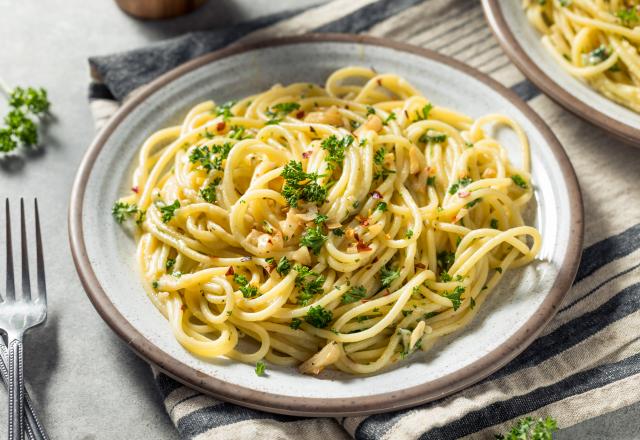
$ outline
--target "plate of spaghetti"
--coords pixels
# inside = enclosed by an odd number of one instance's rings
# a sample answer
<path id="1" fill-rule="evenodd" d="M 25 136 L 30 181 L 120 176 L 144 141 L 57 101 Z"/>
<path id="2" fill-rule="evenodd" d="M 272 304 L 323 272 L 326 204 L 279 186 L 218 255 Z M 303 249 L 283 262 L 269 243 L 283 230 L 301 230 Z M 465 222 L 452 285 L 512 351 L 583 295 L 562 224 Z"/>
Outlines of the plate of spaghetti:
<path id="1" fill-rule="evenodd" d="M 550 97 L 579 116 L 628 141 L 635 146 L 640 146 L 640 4 L 634 0 L 528 0 L 518 1 L 482 0 L 485 14 L 492 29 L 506 53 L 526 77 Z"/>
<path id="2" fill-rule="evenodd" d="M 166 74 L 124 105 L 88 151 L 75 181 L 70 212 L 70 234 L 73 257 L 86 290 L 99 314 L 139 355 L 189 386 L 234 403 L 279 413 L 318 416 L 374 413 L 417 405 L 471 385 L 507 363 L 528 345 L 554 313 L 575 276 L 582 243 L 582 206 L 578 184 L 565 152 L 543 122 L 512 93 L 476 71 L 443 56 L 417 48 L 368 37 L 337 35 L 308 35 L 230 48 L 207 55 Z"/>

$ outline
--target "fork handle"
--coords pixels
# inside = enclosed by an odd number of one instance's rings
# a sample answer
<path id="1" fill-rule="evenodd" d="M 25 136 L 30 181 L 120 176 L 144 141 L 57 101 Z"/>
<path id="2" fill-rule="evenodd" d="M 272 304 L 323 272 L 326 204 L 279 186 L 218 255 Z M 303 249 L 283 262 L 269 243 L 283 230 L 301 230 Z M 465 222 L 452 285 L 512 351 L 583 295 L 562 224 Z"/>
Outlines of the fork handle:
<path id="1" fill-rule="evenodd" d="M 8 335 L 9 361 L 9 422 L 8 426 L 9 430 L 8 435 L 8 440 L 23 440 L 24 416 L 24 386 L 23 363 L 23 352 L 22 339 L 21 335 Z"/>
<path id="2" fill-rule="evenodd" d="M 28 440 L 50 440 L 36 413 L 35 409 L 28 392 L 25 386 L 25 421 L 26 419 L 25 428 L 26 436 Z M 9 378 L 8 367 L 8 348 L 0 338 L 0 374 L 5 385 L 8 389 Z"/>

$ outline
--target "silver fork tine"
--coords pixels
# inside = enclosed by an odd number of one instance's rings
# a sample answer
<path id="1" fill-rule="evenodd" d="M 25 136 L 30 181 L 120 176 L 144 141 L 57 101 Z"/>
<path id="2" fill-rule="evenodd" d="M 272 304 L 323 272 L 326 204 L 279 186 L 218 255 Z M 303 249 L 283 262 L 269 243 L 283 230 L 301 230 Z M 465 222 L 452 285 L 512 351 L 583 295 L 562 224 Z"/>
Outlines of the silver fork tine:
<path id="1" fill-rule="evenodd" d="M 36 242 L 37 262 L 38 293 L 38 296 L 43 299 L 46 303 L 46 294 L 45 271 L 44 265 L 42 243 L 40 227 L 38 206 L 37 199 L 34 199 L 35 213 Z"/>
<path id="2" fill-rule="evenodd" d="M 31 299 L 31 292 L 29 268 L 28 250 L 28 246 L 26 233 L 25 220 L 24 199 L 20 198 L 21 222 L 21 250 L 22 272 L 22 299 L 27 301 Z"/>
<path id="3" fill-rule="evenodd" d="M 13 266 L 12 243 L 11 237 L 10 212 L 9 200 L 7 197 L 5 206 L 6 220 L 6 240 L 7 244 L 6 263 L 7 270 L 6 281 L 6 294 L 5 300 L 15 299 L 14 269 Z"/>

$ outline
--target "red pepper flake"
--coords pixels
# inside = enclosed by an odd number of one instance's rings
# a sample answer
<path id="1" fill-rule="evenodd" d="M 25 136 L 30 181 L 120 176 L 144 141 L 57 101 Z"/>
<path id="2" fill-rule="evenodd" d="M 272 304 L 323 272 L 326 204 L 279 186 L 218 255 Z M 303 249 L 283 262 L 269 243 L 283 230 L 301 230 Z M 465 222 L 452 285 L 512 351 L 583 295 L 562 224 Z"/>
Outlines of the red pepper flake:
<path id="1" fill-rule="evenodd" d="M 304 110 L 302 110 L 296 113 L 296 118 L 301 119 L 303 118 L 305 114 Z"/>
<path id="2" fill-rule="evenodd" d="M 361 302 L 364 303 L 368 302 L 371 300 L 369 299 L 362 299 Z"/>
<path id="3" fill-rule="evenodd" d="M 302 157 L 306 159 L 307 159 L 312 155 L 313 151 L 306 151 L 302 153 Z"/>
<path id="4" fill-rule="evenodd" d="M 360 252 L 365 252 L 370 251 L 373 249 L 363 242 L 359 241 L 357 244 L 357 250 Z"/>
<path id="5" fill-rule="evenodd" d="M 356 218 L 362 226 L 368 226 L 369 224 L 369 219 L 366 217 L 365 217 L 358 215 Z"/>
<path id="6" fill-rule="evenodd" d="M 138 186 L 135 186 L 131 188 L 132 191 L 137 194 L 139 191 L 139 190 Z"/>
<path id="7" fill-rule="evenodd" d="M 391 293 L 389 289 L 387 288 L 383 296 L 387 296 Z"/>
<path id="8" fill-rule="evenodd" d="M 419 262 L 414 264 L 415 267 L 420 269 L 424 269 L 427 267 L 422 263 Z"/>
<path id="9" fill-rule="evenodd" d="M 378 200 L 383 198 L 382 194 L 376 190 L 372 192 L 372 198 Z"/>
<path id="10" fill-rule="evenodd" d="M 463 190 L 458 192 L 458 197 L 463 198 L 465 198 L 469 196 L 470 194 L 471 193 L 467 190 Z"/>
<path id="11" fill-rule="evenodd" d="M 224 274 L 227 276 L 231 276 L 235 274 L 233 266 L 230 266 L 226 273 Z"/>
<path id="12" fill-rule="evenodd" d="M 216 126 L 217 131 L 220 132 L 224 130 L 226 126 L 226 124 L 223 120 L 222 122 L 218 122 Z"/>
<path id="13" fill-rule="evenodd" d="M 355 240 L 359 242 L 360 240 L 359 236 L 358 234 L 354 232 L 354 236 Z"/>
<path id="14" fill-rule="evenodd" d="M 380 86 L 382 86 L 382 79 L 380 78 L 378 79 L 377 80 L 377 84 Z"/>

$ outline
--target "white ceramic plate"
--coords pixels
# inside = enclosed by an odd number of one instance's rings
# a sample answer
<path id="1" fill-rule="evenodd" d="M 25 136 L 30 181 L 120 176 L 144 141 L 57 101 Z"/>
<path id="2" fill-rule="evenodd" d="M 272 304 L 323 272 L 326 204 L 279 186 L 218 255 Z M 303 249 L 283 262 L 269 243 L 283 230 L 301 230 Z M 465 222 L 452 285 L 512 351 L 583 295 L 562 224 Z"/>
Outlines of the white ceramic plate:
<path id="1" fill-rule="evenodd" d="M 583 82 L 568 74 L 552 57 L 541 43 L 541 35 L 527 20 L 521 1 L 511 0 L 482 0 L 484 11 L 490 26 L 506 53 L 523 74 L 546 94 L 569 110 L 581 117 L 640 148 L 640 114 L 618 104 L 602 95 Z"/>
<path id="2" fill-rule="evenodd" d="M 516 95 L 474 70 L 433 52 L 378 39 L 341 35 L 315 35 L 270 41 L 249 47 L 236 46 L 202 57 L 162 77 L 124 106 L 98 137 L 83 160 L 73 189 L 70 213 L 70 241 L 76 265 L 88 295 L 103 318 L 137 353 L 181 381 L 224 400 L 274 412 L 315 416 L 375 413 L 411 406 L 446 395 L 482 379 L 512 359 L 529 344 L 553 314 L 572 281 L 578 264 L 582 241 L 582 204 L 576 177 L 564 151 L 545 124 Z M 378 72 L 392 72 L 405 77 L 438 105 L 459 109 L 475 117 L 493 112 L 508 114 L 524 127 L 532 146 L 533 178 L 537 207 L 531 210 L 531 221 L 541 230 L 544 242 L 538 261 L 522 270 L 512 271 L 469 327 L 449 337 L 430 352 L 412 356 L 410 360 L 374 376 L 355 377 L 328 370 L 318 378 L 299 374 L 295 369 L 268 366 L 268 377 L 256 377 L 253 366 L 222 359 L 210 363 L 194 357 L 177 343 L 166 321 L 145 296 L 136 268 L 133 239 L 110 217 L 112 202 L 129 190 L 131 165 L 143 140 L 153 131 L 182 120 L 187 110 L 197 102 L 212 98 L 219 102 L 256 93 L 276 83 L 309 82 L 323 83 L 331 71 L 352 64 L 374 67 Z M 514 138 L 504 131 L 498 134 L 511 149 L 510 156 L 517 162 L 521 158 Z"/>

